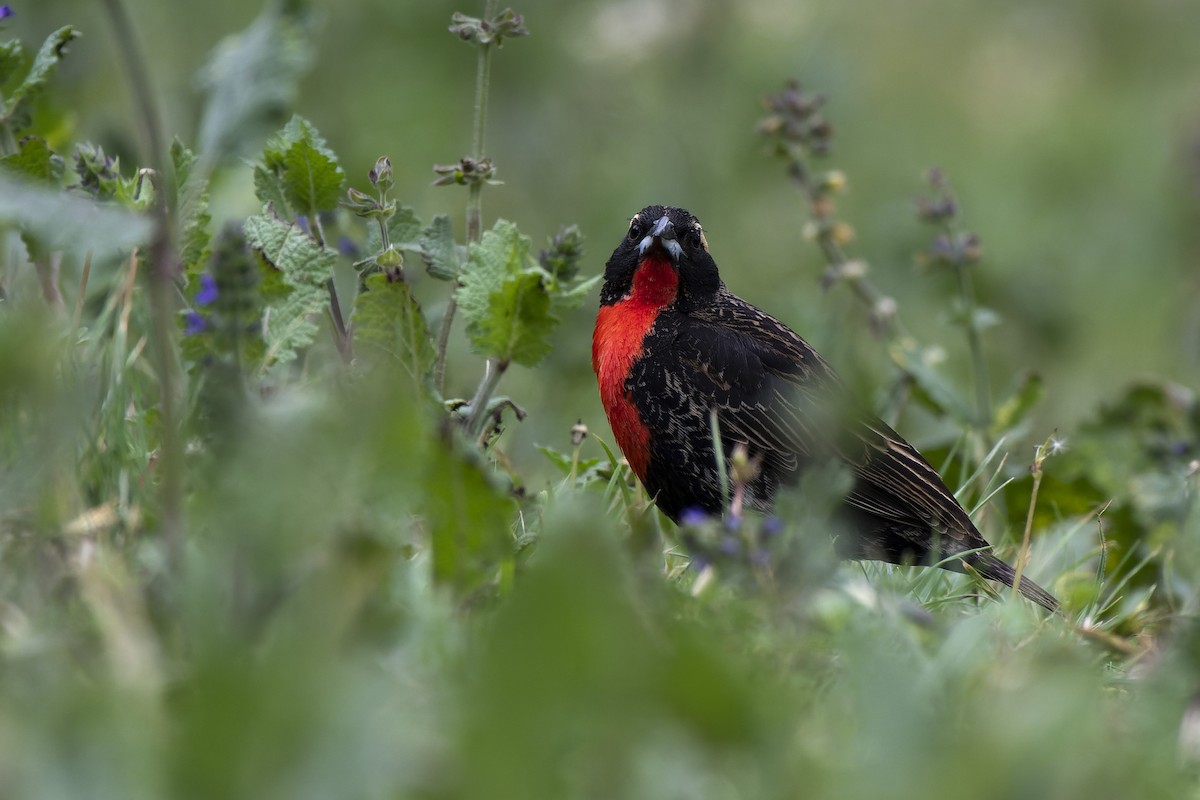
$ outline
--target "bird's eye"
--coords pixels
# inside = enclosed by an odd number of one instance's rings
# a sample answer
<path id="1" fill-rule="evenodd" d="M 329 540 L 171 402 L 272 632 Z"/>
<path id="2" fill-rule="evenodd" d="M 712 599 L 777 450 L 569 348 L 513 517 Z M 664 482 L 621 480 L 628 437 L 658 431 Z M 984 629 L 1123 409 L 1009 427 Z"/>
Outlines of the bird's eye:
<path id="1" fill-rule="evenodd" d="M 684 242 L 689 249 L 694 249 L 701 248 L 703 243 L 703 238 L 700 229 L 696 227 L 691 227 L 686 233 Z"/>
<path id="2" fill-rule="evenodd" d="M 643 236 L 643 232 L 639 221 L 635 219 L 631 222 L 628 234 L 629 241 L 639 241 Z"/>

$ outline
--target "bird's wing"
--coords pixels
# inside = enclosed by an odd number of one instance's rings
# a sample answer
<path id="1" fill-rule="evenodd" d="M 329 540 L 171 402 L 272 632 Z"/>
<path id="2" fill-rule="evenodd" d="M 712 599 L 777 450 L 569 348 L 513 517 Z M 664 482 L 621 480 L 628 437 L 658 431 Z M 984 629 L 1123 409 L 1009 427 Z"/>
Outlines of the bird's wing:
<path id="1" fill-rule="evenodd" d="M 728 436 L 775 460 L 785 473 L 794 472 L 801 462 L 835 458 L 847 464 L 857 479 L 845 502 L 887 523 L 924 530 L 933 529 L 973 547 L 978 534 L 968 516 L 935 470 L 906 439 L 866 411 L 817 352 L 786 325 L 725 291 L 717 304 L 691 315 L 694 323 L 681 325 L 674 340 L 678 355 L 693 367 L 699 395 L 709 397 L 716 407 L 723 437 Z"/>

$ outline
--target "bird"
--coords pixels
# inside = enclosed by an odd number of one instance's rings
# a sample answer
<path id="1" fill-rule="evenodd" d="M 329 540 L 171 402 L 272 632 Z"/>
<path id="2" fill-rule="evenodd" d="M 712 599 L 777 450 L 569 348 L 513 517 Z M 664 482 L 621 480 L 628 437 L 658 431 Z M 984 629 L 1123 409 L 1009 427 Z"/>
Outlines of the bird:
<path id="1" fill-rule="evenodd" d="M 780 488 L 796 484 L 805 470 L 819 463 L 838 463 L 851 474 L 851 486 L 836 511 L 835 545 L 842 556 L 901 564 L 933 564 L 961 573 L 968 569 L 1010 587 L 1018 580 L 1014 568 L 997 556 L 932 465 L 906 439 L 866 409 L 819 354 L 789 326 L 732 293 L 721 278 L 700 221 L 686 209 L 652 204 L 632 216 L 627 232 L 606 263 L 592 345 L 592 360 L 602 403 L 616 441 L 630 467 L 660 510 L 674 522 L 693 509 L 716 517 L 724 513 L 728 476 L 719 475 L 718 464 L 729 464 L 736 447 L 759 465 L 743 488 L 744 506 L 767 512 Z M 1055 613 L 1060 605 L 1050 593 L 1023 576 L 1017 590 L 1046 609 Z M 718 459 L 714 442 L 719 441 L 723 457 Z"/>

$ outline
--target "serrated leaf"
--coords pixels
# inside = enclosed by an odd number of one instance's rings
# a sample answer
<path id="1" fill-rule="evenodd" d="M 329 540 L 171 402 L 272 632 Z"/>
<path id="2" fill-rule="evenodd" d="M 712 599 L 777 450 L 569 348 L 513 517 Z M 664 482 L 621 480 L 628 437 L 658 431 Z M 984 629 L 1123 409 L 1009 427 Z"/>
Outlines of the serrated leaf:
<path id="1" fill-rule="evenodd" d="M 8 94 L 8 84 L 13 81 L 17 74 L 26 68 L 27 58 L 23 45 L 19 39 L 11 39 L 0 44 L 0 88 L 5 89 L 5 94 Z M 5 103 L 0 102 L 0 115 L 7 107 Z"/>
<path id="2" fill-rule="evenodd" d="M 177 184 L 181 186 L 188 181 L 198 160 L 197 156 L 177 137 L 172 142 L 170 150 L 171 162 Z"/>
<path id="3" fill-rule="evenodd" d="M 293 211 L 313 217 L 321 211 L 335 208 L 341 197 L 344 174 L 335 155 L 310 122 L 296 115 L 273 137 L 267 142 L 263 152 L 262 166 L 268 174 L 274 177 Z M 260 178 L 256 170 L 256 188 Z"/>
<path id="4" fill-rule="evenodd" d="M 19 142 L 17 151 L 0 159 L 0 165 L 15 173 L 35 181 L 57 184 L 61 180 L 64 170 L 63 158 L 53 152 L 43 138 L 30 136 L 23 139 Z"/>
<path id="5" fill-rule="evenodd" d="M 402 280 L 392 280 L 386 273 L 375 273 L 364 280 L 364 291 L 360 291 L 355 299 L 352 319 L 355 344 L 360 345 L 359 352 L 373 350 L 394 359 L 409 375 L 415 383 L 421 383 L 432 368 L 434 352 L 426 320 L 407 283 Z"/>
<path id="6" fill-rule="evenodd" d="M 92 250 L 98 258 L 123 251 L 148 240 L 153 226 L 148 218 L 110 205 L 101 205 L 86 197 L 68 194 L 6 175 L 0 175 L 0 221 L 21 226 L 24 232 L 35 237 L 49 248 L 77 252 Z"/>
<path id="7" fill-rule="evenodd" d="M 267 346 L 262 368 L 287 362 L 295 358 L 299 349 L 307 346 L 315 340 L 317 329 L 311 318 L 323 310 L 328 302 L 326 283 L 331 280 L 337 257 L 336 251 L 318 245 L 297 227 L 274 217 L 262 215 L 246 219 L 245 230 L 247 240 L 275 269 L 279 270 L 289 291 L 281 296 L 264 280 L 264 296 L 268 298 L 265 338 Z"/>
<path id="8" fill-rule="evenodd" d="M 491 231 L 485 232 L 480 243 L 471 245 L 469 258 L 457 295 L 460 310 L 467 322 L 467 335 L 476 351 L 504 362 L 514 361 L 527 366 L 534 366 L 550 349 L 549 336 L 558 321 L 551 311 L 550 276 L 541 267 L 530 266 L 530 241 L 511 223 L 500 219 Z"/>
<path id="9" fill-rule="evenodd" d="M 288 201 L 284 188 L 282 178 L 271 171 L 261 164 L 256 164 L 253 170 L 253 178 L 255 195 L 264 206 L 280 216 L 291 218 L 294 213 Z"/>
<path id="10" fill-rule="evenodd" d="M 410 206 L 398 206 L 387 224 L 390 245 L 397 251 L 421 252 L 423 225 Z M 365 251 L 372 254 L 380 252 L 383 248 L 377 224 L 372 221 L 368 228 Z"/>
<path id="11" fill-rule="evenodd" d="M 461 267 L 458 246 L 454 239 L 451 220 L 447 215 L 437 215 L 422 233 L 420 241 L 420 250 L 428 272 L 433 277 L 440 280 L 454 280 L 458 277 Z"/>
<path id="12" fill-rule="evenodd" d="M 247 28 L 222 40 L 214 49 L 196 77 L 199 88 L 209 96 L 199 127 L 198 150 L 208 161 L 215 161 L 247 142 L 255 146 L 282 120 L 283 110 L 293 107 L 300 79 L 313 61 L 307 11 L 303 3 L 271 3 Z"/>
<path id="13" fill-rule="evenodd" d="M 463 285 L 458 292 L 458 302 L 460 311 L 468 321 L 480 321 L 487 314 L 490 294 L 500 291 L 503 283 L 509 277 L 529 267 L 530 240 L 521 234 L 514 223 L 498 219 L 492 230 L 483 233 L 481 242 L 470 244 L 468 261 L 463 272 Z"/>
<path id="14" fill-rule="evenodd" d="M 11 130 L 16 131 L 29 126 L 32 106 L 43 90 L 66 52 L 67 45 L 81 34 L 72 26 L 65 26 L 50 34 L 40 48 L 29 71 L 17 88 L 8 95 L 1 121 L 9 125 Z M 7 55 L 4 61 L 9 61 L 6 67 L 12 65 Z"/>
<path id="15" fill-rule="evenodd" d="M 178 194 L 177 204 L 179 224 L 180 258 L 185 274 L 191 279 L 203 269 L 211 253 L 211 242 L 208 183 L 204 176 L 193 170 L 198 160 L 197 156 L 176 139 L 171 146 L 171 159 L 175 174 L 175 183 Z"/>
<path id="16" fill-rule="evenodd" d="M 336 251 L 326 247 L 321 247 L 295 225 L 271 216 L 259 215 L 247 219 L 245 227 L 247 238 L 252 247 L 261 251 L 271 264 L 283 272 L 291 286 L 307 285 L 323 287 L 332 276 L 337 257 Z"/>
<path id="17" fill-rule="evenodd" d="M 467 332 L 473 344 L 480 352 L 498 357 L 502 361 L 511 361 L 527 366 L 535 366 L 551 349 L 549 338 L 559 320 L 551 312 L 551 298 L 546 289 L 546 274 L 539 268 L 532 268 L 504 280 L 500 291 L 492 294 L 489 299 L 488 312 L 482 320 L 468 325 Z"/>
<path id="18" fill-rule="evenodd" d="M 592 290 L 602 279 L 602 275 L 597 275 L 581 282 L 572 288 L 564 290 L 560 289 L 554 296 L 556 304 L 562 307 L 570 309 L 578 307 Z"/>

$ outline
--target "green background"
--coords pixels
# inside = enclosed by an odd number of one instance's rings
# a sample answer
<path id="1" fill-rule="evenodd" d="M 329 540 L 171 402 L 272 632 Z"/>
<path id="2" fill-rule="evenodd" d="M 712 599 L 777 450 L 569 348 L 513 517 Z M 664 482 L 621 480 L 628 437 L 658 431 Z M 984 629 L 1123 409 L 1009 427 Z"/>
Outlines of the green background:
<path id="1" fill-rule="evenodd" d="M 920 342 L 945 342 L 951 372 L 966 380 L 966 345 L 946 324 L 953 277 L 919 270 L 913 256 L 931 236 L 912 216 L 928 167 L 941 166 L 958 191 L 964 226 L 980 235 L 986 254 L 975 283 L 980 301 L 1003 318 L 985 340 L 998 395 L 1024 369 L 1040 372 L 1049 392 L 1030 437 L 1039 441 L 1053 428 L 1066 432 L 1131 380 L 1159 375 L 1194 386 L 1200 343 L 1200 46 L 1200 5 L 1182 0 L 1041 2 L 627 2 L 530 2 L 519 5 L 532 36 L 508 43 L 495 57 L 487 147 L 505 184 L 484 193 L 485 226 L 498 217 L 514 219 L 538 246 L 563 223 L 579 223 L 587 237 L 586 271 L 599 272 L 633 212 L 650 203 L 682 204 L 701 217 L 724 277 L 733 290 L 791 323 L 866 393 L 886 375 L 886 359 L 844 291 L 821 294 L 816 281 L 823 267 L 818 250 L 800 237 L 805 207 L 755 133 L 761 98 L 791 76 L 826 95 L 836 137 L 829 163 L 847 173 L 850 188 L 839 210 L 859 235 L 850 252 L 870 262 L 876 283 L 899 300 L 902 319 Z M 482 12 L 453 2 L 351 2 L 317 3 L 317 52 L 295 108 L 316 124 L 359 187 L 377 155 L 391 155 L 400 199 L 423 217 L 451 213 L 461 236 L 465 190 L 430 187 L 432 163 L 451 163 L 469 151 L 474 55 L 445 32 L 451 11 Z M 77 134 L 133 156 L 131 105 L 108 26 L 95 2 L 16 5 L 15 32 L 34 39 L 67 22 L 84 30 L 56 83 Z M 260 10 L 254 3 L 132 1 L 169 130 L 190 139 L 201 104 L 193 75 L 220 37 L 245 27 Z M 547 368 L 534 373 L 515 367 L 500 388 L 532 411 L 524 431 L 508 444 L 520 463 L 540 469 L 531 442 L 563 444 L 576 417 L 606 432 L 590 369 L 591 301 L 565 319 Z M 233 168 L 217 179 L 215 220 L 255 211 L 248 170 Z M 455 356 L 447 393 L 469 395 L 478 379 L 478 361 Z"/>

